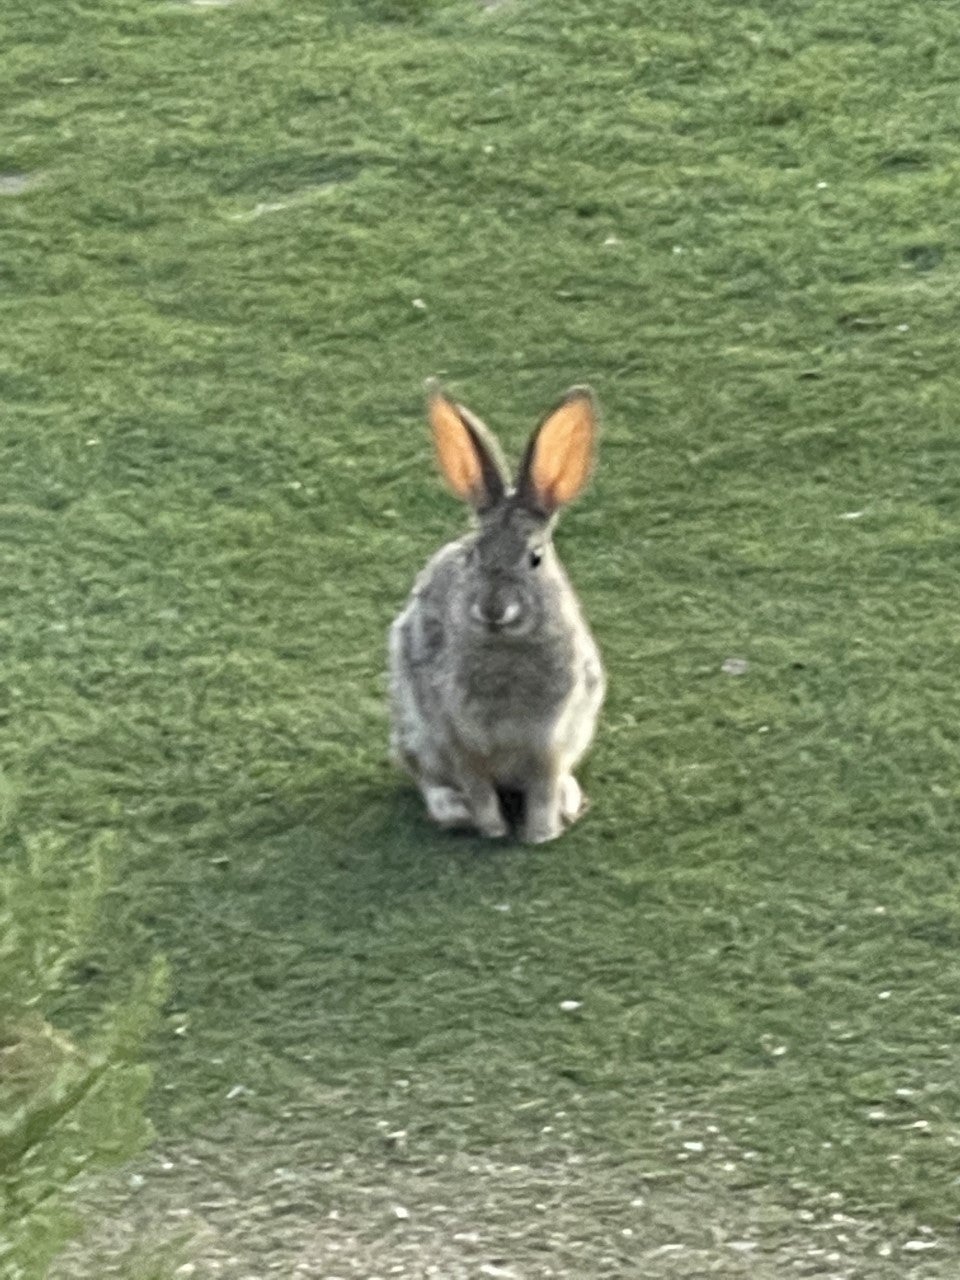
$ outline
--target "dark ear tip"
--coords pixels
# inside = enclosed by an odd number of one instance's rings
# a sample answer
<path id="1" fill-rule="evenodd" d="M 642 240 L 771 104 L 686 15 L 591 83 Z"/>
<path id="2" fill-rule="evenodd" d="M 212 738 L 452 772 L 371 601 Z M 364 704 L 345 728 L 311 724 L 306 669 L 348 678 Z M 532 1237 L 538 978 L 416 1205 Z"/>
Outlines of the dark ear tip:
<path id="1" fill-rule="evenodd" d="M 588 401 L 595 411 L 598 407 L 598 403 L 596 394 L 591 386 L 587 384 L 576 384 L 568 389 L 563 398 L 563 403 L 567 403 L 578 399 L 583 399 Z"/>
<path id="2" fill-rule="evenodd" d="M 446 398 L 441 384 L 438 378 L 431 376 L 424 380 L 424 387 L 428 400 L 432 401 L 438 398 Z"/>

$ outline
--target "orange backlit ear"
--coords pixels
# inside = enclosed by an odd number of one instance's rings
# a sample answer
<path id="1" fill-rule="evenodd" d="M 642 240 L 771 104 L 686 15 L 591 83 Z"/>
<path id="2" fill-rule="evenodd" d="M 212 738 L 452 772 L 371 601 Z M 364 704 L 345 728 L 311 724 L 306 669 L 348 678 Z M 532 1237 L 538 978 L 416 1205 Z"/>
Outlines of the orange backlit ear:
<path id="1" fill-rule="evenodd" d="M 526 500 L 539 511 L 549 515 L 579 495 L 589 478 L 593 465 L 598 427 L 598 416 L 595 400 L 589 387 L 574 387 L 566 394 L 561 402 L 544 420 L 531 437 L 520 473 L 519 486 Z"/>
<path id="2" fill-rule="evenodd" d="M 434 382 L 428 385 L 428 416 L 434 439 L 439 468 L 453 493 L 479 510 L 486 510 L 501 498 L 505 490 L 503 465 L 496 442 L 481 422 L 466 410 L 449 399 Z"/>

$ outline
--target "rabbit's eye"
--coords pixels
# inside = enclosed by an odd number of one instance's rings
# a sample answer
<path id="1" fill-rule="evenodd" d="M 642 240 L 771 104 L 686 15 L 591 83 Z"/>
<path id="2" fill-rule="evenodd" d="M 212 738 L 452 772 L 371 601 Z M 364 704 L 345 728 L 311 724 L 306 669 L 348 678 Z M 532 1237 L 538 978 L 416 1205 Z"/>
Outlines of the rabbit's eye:
<path id="1" fill-rule="evenodd" d="M 542 560 L 542 551 L 538 550 L 531 550 L 529 557 L 530 567 L 535 568 L 539 566 Z"/>

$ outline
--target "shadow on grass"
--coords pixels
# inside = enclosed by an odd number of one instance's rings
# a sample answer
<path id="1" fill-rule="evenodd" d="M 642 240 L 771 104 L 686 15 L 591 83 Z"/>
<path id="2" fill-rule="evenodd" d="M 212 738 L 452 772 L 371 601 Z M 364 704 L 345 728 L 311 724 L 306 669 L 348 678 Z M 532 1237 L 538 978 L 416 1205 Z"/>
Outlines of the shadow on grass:
<path id="1" fill-rule="evenodd" d="M 531 851 L 512 839 L 489 841 L 468 832 L 441 832 L 427 820 L 421 798 L 413 788 L 391 777 L 381 785 L 360 787 L 331 803 L 328 796 L 317 806 L 304 795 L 302 823 L 286 832 L 278 858 L 273 861 L 273 881 L 259 908 L 271 915 L 275 909 L 293 908 L 339 929 L 409 908 L 465 906 L 506 883 L 531 873 Z"/>
<path id="2" fill-rule="evenodd" d="M 218 933 L 255 932 L 266 940 L 306 933 L 318 937 L 358 928 L 383 928 L 388 918 L 411 913 L 423 921 L 434 918 L 450 927 L 449 915 L 478 906 L 512 886 L 538 877 L 546 859 L 562 857 L 557 844 L 538 851 L 509 838 L 491 842 L 470 833 L 440 831 L 429 822 L 418 792 L 385 765 L 364 776 L 351 776 L 339 790 L 305 772 L 282 791 L 249 803 L 222 801 L 218 812 L 184 830 L 154 831 L 150 856 L 141 860 L 130 888 L 138 900 L 130 906 L 151 933 L 175 931 L 183 951 L 194 950 L 199 930 L 207 941 Z M 576 843 L 576 834 L 562 841 L 564 851 Z"/>

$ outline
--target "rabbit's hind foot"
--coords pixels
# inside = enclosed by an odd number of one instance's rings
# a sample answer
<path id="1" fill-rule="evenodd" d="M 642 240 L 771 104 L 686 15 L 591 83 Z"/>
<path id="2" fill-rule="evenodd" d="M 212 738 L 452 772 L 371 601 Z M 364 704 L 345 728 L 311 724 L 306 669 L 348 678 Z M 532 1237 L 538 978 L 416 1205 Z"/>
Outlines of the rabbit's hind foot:
<path id="1" fill-rule="evenodd" d="M 438 825 L 445 829 L 467 828 L 473 826 L 473 819 L 469 808 L 461 793 L 451 786 L 426 783 L 423 787 L 423 795 L 430 818 Z"/>
<path id="2" fill-rule="evenodd" d="M 561 779 L 560 788 L 560 799 L 561 815 L 566 825 L 571 825 L 584 814 L 589 806 L 589 802 L 576 779 L 571 774 L 567 774 Z"/>

